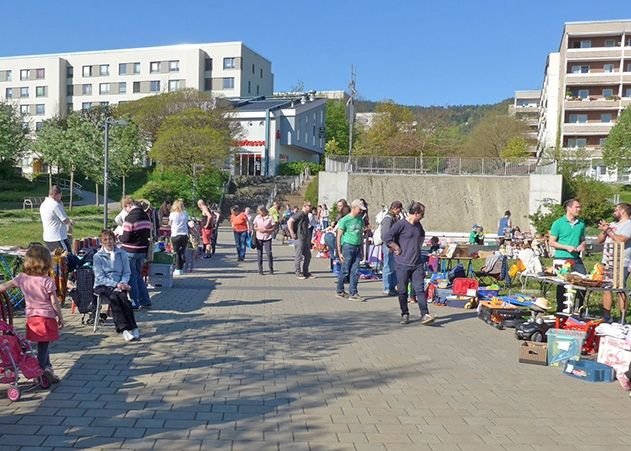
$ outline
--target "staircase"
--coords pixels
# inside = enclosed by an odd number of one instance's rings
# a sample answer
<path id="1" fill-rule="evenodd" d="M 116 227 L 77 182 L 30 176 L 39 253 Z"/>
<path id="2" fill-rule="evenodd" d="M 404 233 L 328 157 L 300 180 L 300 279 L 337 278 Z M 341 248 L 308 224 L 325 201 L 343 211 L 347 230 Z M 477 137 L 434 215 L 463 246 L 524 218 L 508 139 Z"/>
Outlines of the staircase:
<path id="1" fill-rule="evenodd" d="M 277 200 L 283 203 L 289 203 L 293 206 L 301 206 L 304 198 L 304 192 L 307 184 L 303 177 L 291 176 L 235 176 L 228 187 L 227 191 L 224 195 L 221 207 L 222 216 L 229 219 L 230 213 L 230 208 L 234 205 L 238 205 L 242 210 L 248 206 L 255 212 L 258 205 L 264 205 L 269 206 L 272 199 L 272 194 L 276 193 L 273 200 Z"/>

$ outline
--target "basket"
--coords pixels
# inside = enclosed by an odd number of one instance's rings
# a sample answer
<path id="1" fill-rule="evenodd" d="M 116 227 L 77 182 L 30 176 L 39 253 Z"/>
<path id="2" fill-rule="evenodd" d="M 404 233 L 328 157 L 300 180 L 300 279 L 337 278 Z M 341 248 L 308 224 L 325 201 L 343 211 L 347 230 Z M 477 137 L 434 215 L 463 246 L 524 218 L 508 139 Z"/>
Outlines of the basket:
<path id="1" fill-rule="evenodd" d="M 566 281 L 571 284 L 574 285 L 591 288 L 596 287 L 602 287 L 603 281 L 588 279 L 583 278 L 575 275 L 569 275 L 566 277 Z"/>
<path id="2" fill-rule="evenodd" d="M 580 360 L 576 361 L 567 361 L 564 371 L 564 374 L 580 379 L 591 382 L 612 382 L 615 377 L 614 369 L 611 367 L 601 363 L 587 360 Z"/>

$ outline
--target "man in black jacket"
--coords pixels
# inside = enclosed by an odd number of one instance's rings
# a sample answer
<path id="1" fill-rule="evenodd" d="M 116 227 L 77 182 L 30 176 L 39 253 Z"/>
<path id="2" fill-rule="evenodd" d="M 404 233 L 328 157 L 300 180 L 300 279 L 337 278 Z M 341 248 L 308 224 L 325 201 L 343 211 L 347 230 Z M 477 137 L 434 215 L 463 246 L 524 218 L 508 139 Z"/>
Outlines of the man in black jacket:
<path id="1" fill-rule="evenodd" d="M 124 220 L 123 229 L 123 233 L 120 238 L 121 248 L 128 253 L 130 266 L 131 276 L 129 281 L 131 302 L 134 309 L 151 307 L 151 301 L 145 284 L 142 277 L 142 268 L 146 258 L 150 241 L 152 225 L 150 218 L 144 210 L 134 201 L 124 206 L 128 213 Z"/>

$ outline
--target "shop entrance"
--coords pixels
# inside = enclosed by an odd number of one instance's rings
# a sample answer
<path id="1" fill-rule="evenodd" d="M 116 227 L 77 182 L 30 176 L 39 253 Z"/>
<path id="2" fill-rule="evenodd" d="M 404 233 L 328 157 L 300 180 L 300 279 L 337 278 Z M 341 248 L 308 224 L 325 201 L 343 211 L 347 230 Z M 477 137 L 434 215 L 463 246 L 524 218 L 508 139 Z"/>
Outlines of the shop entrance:
<path id="1" fill-rule="evenodd" d="M 246 175 L 248 176 L 261 175 L 262 165 L 262 158 L 261 154 L 235 154 L 235 164 L 234 175 Z"/>

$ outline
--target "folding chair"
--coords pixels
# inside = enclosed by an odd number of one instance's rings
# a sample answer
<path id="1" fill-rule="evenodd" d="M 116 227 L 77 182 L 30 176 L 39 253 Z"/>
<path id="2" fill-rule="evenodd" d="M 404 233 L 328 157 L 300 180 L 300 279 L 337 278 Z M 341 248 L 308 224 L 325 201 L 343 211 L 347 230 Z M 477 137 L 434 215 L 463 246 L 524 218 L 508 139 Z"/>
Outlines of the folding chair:
<path id="1" fill-rule="evenodd" d="M 475 272 L 475 278 L 477 279 L 481 286 L 487 286 L 493 284 L 501 284 L 508 288 L 511 283 L 510 277 L 508 275 L 508 259 L 506 256 L 496 255 L 492 255 L 487 258 L 485 264 L 480 271 Z"/>

